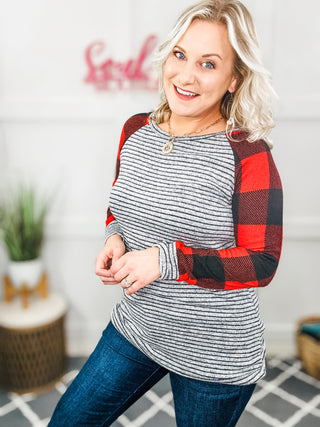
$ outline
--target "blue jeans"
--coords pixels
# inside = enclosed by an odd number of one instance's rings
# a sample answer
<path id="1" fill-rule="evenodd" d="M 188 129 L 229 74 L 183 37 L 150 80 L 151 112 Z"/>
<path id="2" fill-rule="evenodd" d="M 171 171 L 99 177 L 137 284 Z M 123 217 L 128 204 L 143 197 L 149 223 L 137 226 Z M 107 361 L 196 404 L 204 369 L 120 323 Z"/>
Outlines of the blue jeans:
<path id="1" fill-rule="evenodd" d="M 50 427 L 70 427 L 109 426 L 129 407 L 164 376 L 169 373 L 174 400 L 177 427 L 230 427 L 235 426 L 253 392 L 255 385 L 240 386 L 228 385 L 191 379 L 171 372 L 152 361 L 130 343 L 109 323 L 102 336 L 97 346 L 80 372 L 60 400 L 49 424 Z"/>

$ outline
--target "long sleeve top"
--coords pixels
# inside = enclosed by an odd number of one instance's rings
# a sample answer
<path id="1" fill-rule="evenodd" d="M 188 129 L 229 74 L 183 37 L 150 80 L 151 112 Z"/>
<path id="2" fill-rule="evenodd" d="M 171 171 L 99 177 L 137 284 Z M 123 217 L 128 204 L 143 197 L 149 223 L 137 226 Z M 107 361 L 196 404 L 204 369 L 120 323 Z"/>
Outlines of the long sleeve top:
<path id="1" fill-rule="evenodd" d="M 280 256 L 282 237 L 282 196 L 281 181 L 268 146 L 264 141 L 249 143 L 243 131 L 234 132 L 229 140 L 224 132 L 206 135 L 178 137 L 172 154 L 164 155 L 161 149 L 170 136 L 150 120 L 147 114 L 139 114 L 129 119 L 123 127 L 118 154 L 115 181 L 111 192 L 106 224 L 106 237 L 114 233 L 121 234 L 128 250 L 159 246 L 161 278 L 129 297 L 125 293 L 122 300 L 113 311 L 112 320 L 117 329 L 143 352 L 168 369 L 193 378 L 237 384 L 245 384 L 257 381 L 264 373 L 264 347 L 262 335 L 263 327 L 259 314 L 255 288 L 266 286 L 274 276 Z"/>

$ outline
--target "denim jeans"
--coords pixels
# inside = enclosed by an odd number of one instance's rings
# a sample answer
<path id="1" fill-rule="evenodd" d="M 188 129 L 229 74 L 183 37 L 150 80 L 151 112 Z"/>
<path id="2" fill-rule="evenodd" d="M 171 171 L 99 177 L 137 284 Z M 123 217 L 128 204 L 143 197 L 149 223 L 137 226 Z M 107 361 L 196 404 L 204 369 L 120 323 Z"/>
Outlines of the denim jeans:
<path id="1" fill-rule="evenodd" d="M 255 385 L 239 386 L 190 379 L 168 371 L 151 360 L 130 343 L 109 323 L 102 336 L 97 346 L 80 372 L 60 400 L 49 424 L 50 427 L 70 427 L 109 426 L 129 407 L 164 376 L 169 373 L 173 395 L 177 427 L 230 427 L 235 426 L 253 392 Z"/>

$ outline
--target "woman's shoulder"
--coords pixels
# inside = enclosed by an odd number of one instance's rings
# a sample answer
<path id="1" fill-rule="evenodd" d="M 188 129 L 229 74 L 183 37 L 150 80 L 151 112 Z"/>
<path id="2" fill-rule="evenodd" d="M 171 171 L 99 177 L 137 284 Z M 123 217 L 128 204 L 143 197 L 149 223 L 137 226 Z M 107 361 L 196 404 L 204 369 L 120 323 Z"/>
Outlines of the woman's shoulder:
<path id="1" fill-rule="evenodd" d="M 139 113 L 130 117 L 125 123 L 123 127 L 124 132 L 127 138 L 139 129 L 149 123 L 149 119 L 150 113 Z"/>
<path id="2" fill-rule="evenodd" d="M 119 154 L 124 144 L 128 139 L 128 138 L 136 132 L 142 127 L 148 124 L 149 123 L 149 119 L 150 113 L 140 113 L 132 116 L 125 122 L 122 129 L 119 147 Z"/>
<path id="3" fill-rule="evenodd" d="M 232 148 L 240 161 L 245 158 L 250 157 L 256 155 L 260 153 L 270 153 L 270 148 L 267 142 L 261 139 L 254 141 L 249 141 L 249 135 L 247 131 L 240 130 L 236 130 L 231 133 L 226 135 Z"/>

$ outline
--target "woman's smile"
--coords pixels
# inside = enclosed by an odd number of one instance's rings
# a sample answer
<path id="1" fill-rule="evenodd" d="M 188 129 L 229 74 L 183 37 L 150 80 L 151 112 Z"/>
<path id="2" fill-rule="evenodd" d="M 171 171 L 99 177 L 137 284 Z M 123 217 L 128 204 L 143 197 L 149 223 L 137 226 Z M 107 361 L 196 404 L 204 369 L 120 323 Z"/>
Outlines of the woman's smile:
<path id="1" fill-rule="evenodd" d="M 199 94 L 189 91 L 181 89 L 180 87 L 174 85 L 175 90 L 178 97 L 183 100 L 189 101 L 199 96 Z"/>

